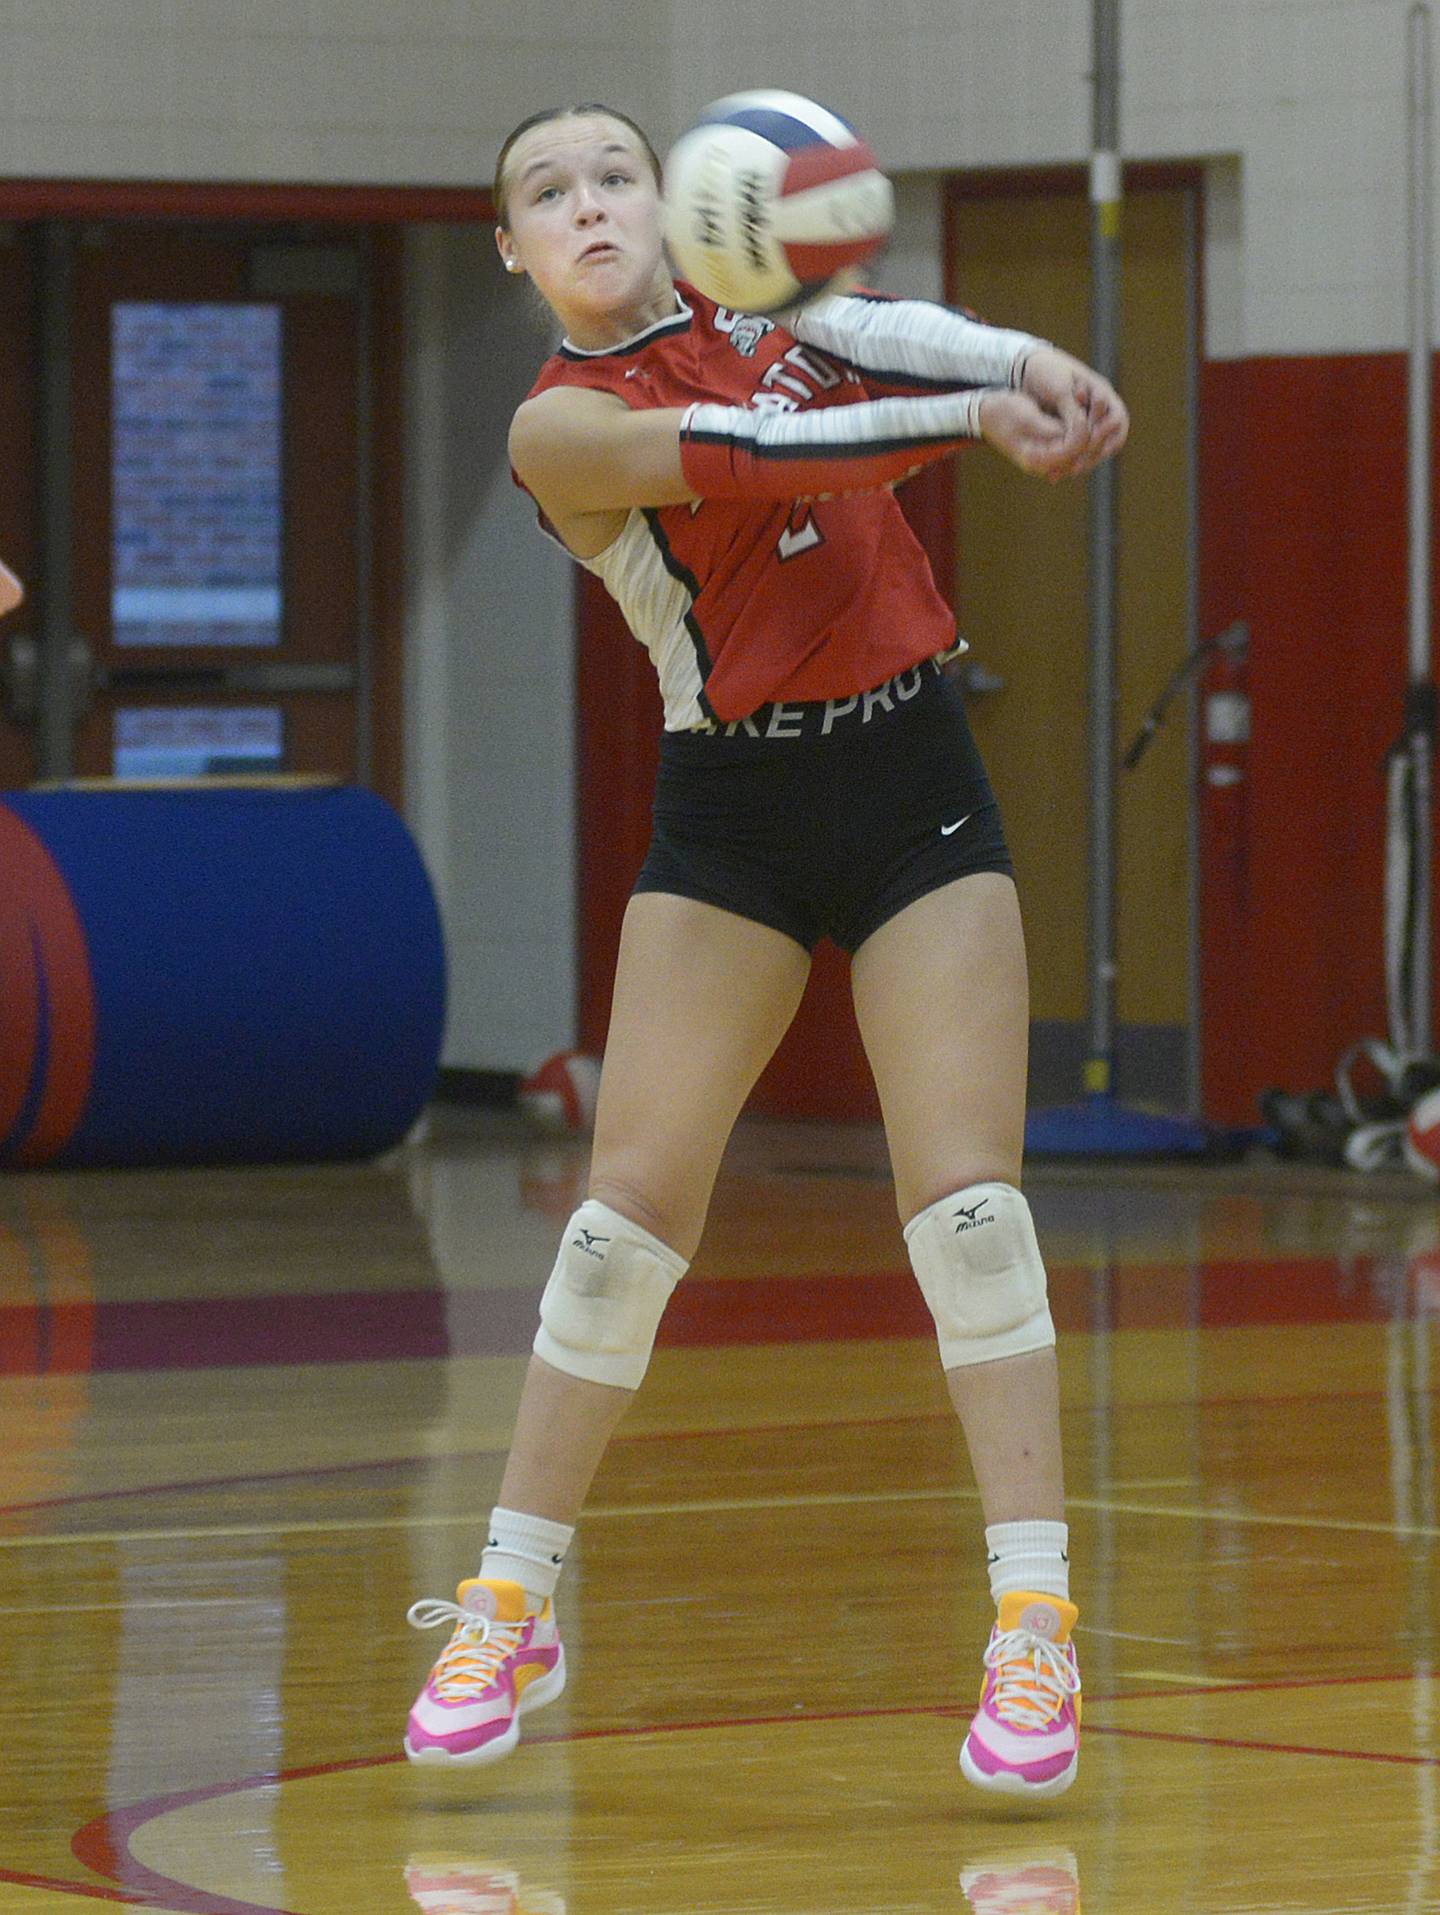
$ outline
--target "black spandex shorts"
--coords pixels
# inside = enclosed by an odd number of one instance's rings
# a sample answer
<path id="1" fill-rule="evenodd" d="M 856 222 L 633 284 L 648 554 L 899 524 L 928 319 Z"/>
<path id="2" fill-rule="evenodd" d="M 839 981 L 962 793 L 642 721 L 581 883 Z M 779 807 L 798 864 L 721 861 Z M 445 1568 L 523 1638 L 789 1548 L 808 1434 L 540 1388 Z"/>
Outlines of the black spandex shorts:
<path id="1" fill-rule="evenodd" d="M 1013 873 L 997 806 L 970 731 L 959 687 L 931 660 L 865 694 L 821 703 L 772 705 L 712 732 L 666 732 L 662 739 L 651 845 L 634 889 L 676 894 L 711 904 L 774 928 L 811 950 L 822 934 L 852 953 L 881 925 L 923 894 L 966 874 L 983 871 Z"/>

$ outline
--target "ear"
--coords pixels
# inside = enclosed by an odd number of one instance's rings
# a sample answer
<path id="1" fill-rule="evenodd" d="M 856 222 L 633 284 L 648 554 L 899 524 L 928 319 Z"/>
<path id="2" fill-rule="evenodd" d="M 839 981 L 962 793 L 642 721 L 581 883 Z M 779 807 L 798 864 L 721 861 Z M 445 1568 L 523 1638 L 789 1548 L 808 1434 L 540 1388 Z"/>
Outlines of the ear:
<path id="1" fill-rule="evenodd" d="M 523 269 L 515 256 L 513 242 L 509 234 L 498 225 L 495 230 L 495 238 L 498 252 L 505 270 L 511 273 L 520 273 Z"/>

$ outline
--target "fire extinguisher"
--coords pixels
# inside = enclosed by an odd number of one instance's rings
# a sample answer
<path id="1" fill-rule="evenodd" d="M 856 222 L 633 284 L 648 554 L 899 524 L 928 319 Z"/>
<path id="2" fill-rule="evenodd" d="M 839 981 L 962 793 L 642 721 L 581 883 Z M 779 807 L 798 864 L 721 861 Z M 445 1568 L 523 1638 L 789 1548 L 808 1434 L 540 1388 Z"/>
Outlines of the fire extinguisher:
<path id="1" fill-rule="evenodd" d="M 1212 660 L 1204 685 L 1201 743 L 1204 785 L 1212 792 L 1235 791 L 1246 779 L 1251 723 L 1251 709 L 1248 682 L 1249 627 L 1238 622 L 1199 649 Z"/>
<path id="2" fill-rule="evenodd" d="M 1249 628 L 1238 621 L 1208 643 L 1209 669 L 1203 682 L 1200 732 L 1201 826 L 1206 862 L 1216 876 L 1229 876 L 1235 906 L 1243 907 L 1246 884 L 1248 840 L 1247 821 L 1251 702 L 1249 686 Z"/>

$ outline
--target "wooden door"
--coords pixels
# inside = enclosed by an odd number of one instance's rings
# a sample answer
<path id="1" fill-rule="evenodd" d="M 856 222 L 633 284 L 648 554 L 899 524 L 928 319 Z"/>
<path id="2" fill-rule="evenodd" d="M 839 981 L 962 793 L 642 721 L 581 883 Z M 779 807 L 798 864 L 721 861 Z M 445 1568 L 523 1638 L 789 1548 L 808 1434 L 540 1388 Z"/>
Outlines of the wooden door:
<path id="1" fill-rule="evenodd" d="M 1038 1066 L 1049 1040 L 1078 1059 L 1086 1011 L 1087 783 L 1087 519 L 1083 485 L 1040 486 L 998 460 L 976 453 L 957 461 L 957 609 L 977 662 L 1003 679 L 1003 689 L 973 701 L 972 716 L 980 747 L 1002 802 L 1024 905 Z M 1192 641 L 1191 560 L 1192 216 L 1186 187 L 1130 192 L 1124 207 L 1120 386 L 1132 413 L 1132 436 L 1119 464 L 1118 727 L 1121 750 Z M 1134 772 L 1119 778 L 1117 1018 L 1125 1040 L 1151 1048 L 1178 1104 L 1185 1100 L 1184 1059 L 1191 1016 L 1192 882 L 1188 735 L 1183 700 Z M 951 296 L 997 324 L 1016 324 L 1088 357 L 1088 205 L 1083 193 L 1021 186 L 1000 195 L 957 197 L 952 204 Z"/>

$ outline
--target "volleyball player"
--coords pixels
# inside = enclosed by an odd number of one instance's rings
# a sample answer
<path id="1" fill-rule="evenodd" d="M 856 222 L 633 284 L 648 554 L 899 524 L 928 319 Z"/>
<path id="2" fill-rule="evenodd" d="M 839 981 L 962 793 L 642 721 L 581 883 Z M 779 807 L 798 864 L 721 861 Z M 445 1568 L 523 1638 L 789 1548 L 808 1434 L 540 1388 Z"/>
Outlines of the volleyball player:
<path id="1" fill-rule="evenodd" d="M 512 423 L 511 460 L 548 533 L 606 583 L 657 666 L 665 711 L 653 841 L 624 920 L 586 1198 L 563 1232 L 480 1570 L 451 1602 L 416 1603 L 412 1623 L 455 1628 L 411 1715 L 405 1745 L 412 1760 L 480 1764 L 514 1747 L 520 1714 L 558 1695 L 566 1679 L 552 1596 L 592 1475 L 645 1370 L 664 1304 L 696 1251 L 720 1158 L 738 1112 L 799 1006 L 815 941 L 826 933 L 851 953 L 854 1006 L 882 1105 L 900 1215 L 979 1484 L 997 1618 L 985 1654 L 985 1692 L 960 1754 L 963 1773 L 979 1787 L 1035 1797 L 1059 1793 L 1075 1776 L 1079 1712 L 1052 1319 L 1030 1212 L 1020 1189 L 1028 1012 L 1020 916 L 998 812 L 943 659 L 958 649 L 952 620 L 889 487 L 922 464 L 980 438 L 1027 472 L 1053 479 L 1086 473 L 1124 443 L 1128 416 L 1106 380 L 1050 345 L 923 302 L 837 295 L 777 323 L 730 314 L 671 278 L 662 251 L 657 158 L 641 129 L 611 109 L 589 105 L 525 121 L 499 155 L 497 244 L 506 270 L 530 277 L 565 334 Z"/>

